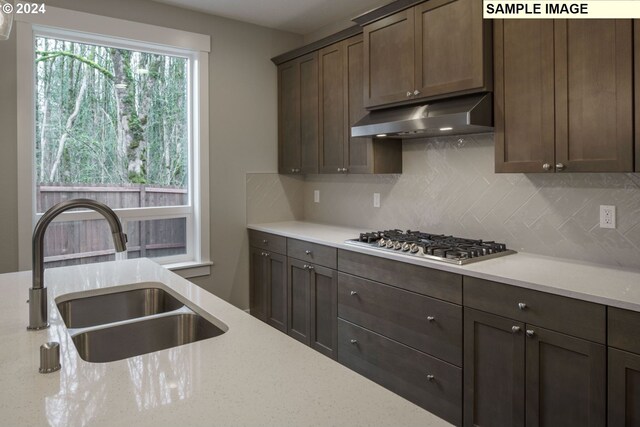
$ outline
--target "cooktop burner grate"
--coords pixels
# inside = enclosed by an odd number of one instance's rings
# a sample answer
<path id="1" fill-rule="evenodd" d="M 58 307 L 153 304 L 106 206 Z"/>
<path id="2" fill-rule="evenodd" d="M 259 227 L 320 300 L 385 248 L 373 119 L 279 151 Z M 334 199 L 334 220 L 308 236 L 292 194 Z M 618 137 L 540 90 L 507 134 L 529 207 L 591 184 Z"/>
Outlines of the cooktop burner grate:
<path id="1" fill-rule="evenodd" d="M 406 231 L 395 229 L 389 230 L 361 233 L 358 238 L 348 240 L 344 243 L 387 251 L 392 251 L 429 259 L 460 265 L 511 254 L 517 252 L 507 249 L 506 244 L 487 241 L 462 238 L 446 235 L 441 235 L 408 230 Z"/>

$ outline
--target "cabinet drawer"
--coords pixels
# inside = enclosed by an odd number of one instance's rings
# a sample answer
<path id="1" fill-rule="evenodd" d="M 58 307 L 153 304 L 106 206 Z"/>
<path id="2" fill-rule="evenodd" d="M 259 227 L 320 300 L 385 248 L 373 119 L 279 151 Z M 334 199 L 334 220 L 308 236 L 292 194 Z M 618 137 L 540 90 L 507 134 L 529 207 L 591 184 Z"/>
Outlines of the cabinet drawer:
<path id="1" fill-rule="evenodd" d="M 640 313 L 622 309 L 610 307 L 608 310 L 608 345 L 617 348 L 640 354 Z"/>
<path id="2" fill-rule="evenodd" d="M 338 274 L 338 316 L 344 319 L 458 366 L 462 365 L 462 307 L 457 305 L 445 302 L 375 282 L 342 273 Z"/>
<path id="3" fill-rule="evenodd" d="M 462 304 L 462 276 L 455 274 L 379 257 L 340 249 L 338 253 L 338 270 L 347 273 L 391 285 L 414 292 L 459 304 Z"/>
<path id="4" fill-rule="evenodd" d="M 460 425 L 462 416 L 461 408 L 462 396 L 462 374 L 461 369 L 345 321 L 338 319 L 338 360 L 342 364 L 455 425 Z"/>
<path id="5" fill-rule="evenodd" d="M 600 343 L 606 343 L 606 314 L 605 306 L 588 302 L 490 281 L 464 276 L 464 305 L 470 307 L 553 330 Z M 519 304 L 526 304 L 522 309 Z"/>
<path id="6" fill-rule="evenodd" d="M 286 255 L 286 238 L 281 236 L 276 235 L 259 231 L 249 230 L 249 241 L 251 246 L 281 254 Z"/>
<path id="7" fill-rule="evenodd" d="M 337 249 L 332 247 L 322 245 L 294 239 L 288 239 L 287 244 L 287 252 L 288 256 L 319 265 L 327 267 L 335 270 L 337 266 Z"/>

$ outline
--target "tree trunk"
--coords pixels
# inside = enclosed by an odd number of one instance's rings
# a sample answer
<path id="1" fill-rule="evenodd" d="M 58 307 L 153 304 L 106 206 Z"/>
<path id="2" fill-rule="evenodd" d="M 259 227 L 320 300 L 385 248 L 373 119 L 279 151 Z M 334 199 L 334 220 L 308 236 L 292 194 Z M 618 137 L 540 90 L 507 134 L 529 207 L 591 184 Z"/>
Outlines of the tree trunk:
<path id="1" fill-rule="evenodd" d="M 87 88 L 87 73 L 83 73 L 81 85 L 75 101 L 74 110 L 67 120 L 64 132 L 59 141 L 55 159 L 50 172 L 49 181 L 53 182 L 57 172 L 63 154 L 66 141 L 68 139 L 69 133 L 72 129 L 75 121 L 80 111 L 81 103 Z"/>
<path id="2" fill-rule="evenodd" d="M 130 183 L 146 184 L 147 154 L 147 144 L 144 137 L 144 129 L 136 109 L 135 100 L 135 83 L 130 65 L 131 52 L 118 49 L 109 49 L 114 68 L 114 78 L 118 117 L 118 135 L 125 148 L 127 161 L 127 175 Z"/>

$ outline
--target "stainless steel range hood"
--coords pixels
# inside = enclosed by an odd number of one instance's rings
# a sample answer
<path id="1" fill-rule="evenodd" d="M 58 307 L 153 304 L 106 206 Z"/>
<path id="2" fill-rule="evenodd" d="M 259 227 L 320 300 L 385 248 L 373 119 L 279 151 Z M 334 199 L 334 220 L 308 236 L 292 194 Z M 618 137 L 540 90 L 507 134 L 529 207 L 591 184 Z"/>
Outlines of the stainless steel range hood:
<path id="1" fill-rule="evenodd" d="M 492 132 L 493 126 L 492 95 L 488 93 L 474 95 L 435 101 L 425 104 L 372 111 L 351 128 L 352 137 L 376 136 L 394 138 L 414 138 L 441 135 L 451 135 L 475 133 Z"/>

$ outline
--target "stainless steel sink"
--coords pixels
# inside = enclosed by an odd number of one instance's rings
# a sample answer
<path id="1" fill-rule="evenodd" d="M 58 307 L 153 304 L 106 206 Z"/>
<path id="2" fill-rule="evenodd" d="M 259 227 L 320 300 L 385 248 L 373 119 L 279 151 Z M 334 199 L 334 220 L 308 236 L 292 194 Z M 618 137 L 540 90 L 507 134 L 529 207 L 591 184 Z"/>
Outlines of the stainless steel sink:
<path id="1" fill-rule="evenodd" d="M 149 287 L 140 289 L 72 299 L 56 304 L 63 320 L 68 328 L 83 328 L 111 323 L 163 313 L 170 312 L 181 308 L 185 305 L 160 288 Z"/>
<path id="2" fill-rule="evenodd" d="M 68 295 L 59 297 L 56 303 L 73 342 L 81 358 L 88 362 L 101 363 L 115 361 L 187 344 L 219 336 L 228 330 L 225 324 L 205 313 L 200 313 L 198 308 L 182 302 L 167 290 L 161 289 L 164 285 L 160 283 L 143 283 L 139 289 L 120 291 L 115 287 L 111 293 L 87 296 L 79 295 Z"/>
<path id="3" fill-rule="evenodd" d="M 88 362 L 101 363 L 114 361 L 174 347 L 219 336 L 225 332 L 198 314 L 188 312 L 189 308 L 184 308 L 180 314 L 162 315 L 156 317 L 122 323 L 107 327 L 94 329 L 74 335 L 72 339 L 82 359 Z"/>

